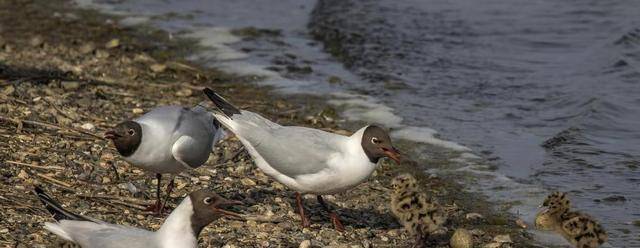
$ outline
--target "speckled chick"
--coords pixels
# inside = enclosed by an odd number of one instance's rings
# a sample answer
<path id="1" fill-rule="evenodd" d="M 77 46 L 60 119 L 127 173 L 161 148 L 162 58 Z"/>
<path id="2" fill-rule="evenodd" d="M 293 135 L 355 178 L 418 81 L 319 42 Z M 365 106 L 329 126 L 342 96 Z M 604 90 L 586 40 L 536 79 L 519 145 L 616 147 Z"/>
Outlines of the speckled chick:
<path id="1" fill-rule="evenodd" d="M 391 195 L 391 210 L 397 219 L 405 228 L 410 234 L 416 238 L 418 244 L 424 243 L 424 239 L 430 234 L 447 232 L 443 225 L 447 221 L 447 216 L 440 205 L 432 199 L 428 197 L 425 193 L 420 191 L 415 178 L 409 174 L 402 174 L 393 179 L 392 183 L 393 191 Z"/>
<path id="2" fill-rule="evenodd" d="M 547 230 L 551 230 L 559 233 L 577 248 L 595 248 L 607 241 L 608 237 L 604 229 L 589 215 L 576 211 L 571 211 L 571 204 L 566 194 L 561 192 L 552 192 L 545 200 L 541 206 L 546 208 L 536 215 L 535 225 L 538 229 Z"/>

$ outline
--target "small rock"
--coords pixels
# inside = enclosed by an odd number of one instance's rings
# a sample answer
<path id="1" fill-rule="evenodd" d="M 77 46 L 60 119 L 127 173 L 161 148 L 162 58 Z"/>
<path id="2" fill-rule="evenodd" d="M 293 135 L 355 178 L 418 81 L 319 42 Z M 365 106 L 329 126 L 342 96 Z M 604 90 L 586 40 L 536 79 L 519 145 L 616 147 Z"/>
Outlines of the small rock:
<path id="1" fill-rule="evenodd" d="M 502 245 L 502 243 L 497 243 L 493 242 L 495 243 L 490 243 L 486 244 L 483 246 L 481 247 L 486 248 L 500 248 Z"/>
<path id="2" fill-rule="evenodd" d="M 17 178 L 24 179 L 30 178 L 29 177 L 28 173 L 25 173 L 27 172 L 21 169 L 17 176 L 19 177 Z"/>
<path id="3" fill-rule="evenodd" d="M 125 183 L 125 187 L 129 192 L 133 194 L 136 194 L 142 191 L 136 187 L 133 183 L 129 182 Z"/>
<path id="4" fill-rule="evenodd" d="M 194 92 L 190 89 L 187 88 L 179 90 L 175 93 L 176 96 L 183 97 L 187 97 L 192 95 L 193 93 Z"/>
<path id="5" fill-rule="evenodd" d="M 120 44 L 120 43 L 119 39 L 113 39 L 111 40 L 105 44 L 105 48 L 110 49 L 118 47 Z"/>
<path id="6" fill-rule="evenodd" d="M 474 229 L 470 231 L 471 234 L 475 236 L 480 237 L 485 235 L 485 232 L 483 230 L 479 229 Z"/>
<path id="7" fill-rule="evenodd" d="M 90 42 L 91 43 L 87 43 L 81 46 L 78 51 L 82 54 L 88 54 L 93 52 L 96 48 L 94 44 Z"/>
<path id="8" fill-rule="evenodd" d="M 469 231 L 465 229 L 461 228 L 458 228 L 454 233 L 451 238 L 450 241 L 450 246 L 453 248 L 472 248 L 473 246 L 473 237 Z"/>
<path id="9" fill-rule="evenodd" d="M 166 65 L 162 64 L 153 64 L 149 67 L 150 69 L 150 70 L 156 73 L 160 73 L 165 71 L 167 67 Z"/>
<path id="10" fill-rule="evenodd" d="M 30 45 L 34 47 L 38 47 L 42 45 L 44 42 L 42 38 L 43 37 L 38 36 L 34 36 L 36 37 L 31 38 L 29 42 Z"/>
<path id="11" fill-rule="evenodd" d="M 55 118 L 58 124 L 64 126 L 69 126 L 73 122 L 72 120 L 61 115 L 56 115 Z"/>
<path id="12" fill-rule="evenodd" d="M 299 246 L 299 248 L 310 248 L 311 246 L 311 241 L 309 240 L 305 240 L 301 242 Z"/>
<path id="13" fill-rule="evenodd" d="M 81 128 L 85 130 L 92 131 L 96 130 L 95 129 L 95 125 L 94 125 L 91 123 L 86 123 L 82 125 Z"/>
<path id="14" fill-rule="evenodd" d="M 132 111 L 132 113 L 137 114 L 141 114 L 145 111 L 141 108 L 133 108 Z"/>
<path id="15" fill-rule="evenodd" d="M 389 240 L 389 238 L 385 236 L 381 236 L 380 239 L 384 242 L 390 241 Z"/>
<path id="16" fill-rule="evenodd" d="M 98 49 L 97 51 L 96 49 L 95 56 L 100 59 L 107 58 L 109 57 L 109 53 L 107 51 L 100 49 Z"/>
<path id="17" fill-rule="evenodd" d="M 143 53 L 142 53 L 134 56 L 134 61 L 139 62 L 151 62 L 155 60 L 148 55 Z"/>
<path id="18" fill-rule="evenodd" d="M 498 235 L 494 237 L 493 241 L 499 243 L 512 243 L 512 241 L 509 235 L 507 234 L 503 234 L 505 235 Z"/>
<path id="19" fill-rule="evenodd" d="M 248 178 L 243 178 L 242 180 L 241 178 L 241 183 L 246 186 L 254 186 L 257 184 L 254 181 Z"/>
<path id="20" fill-rule="evenodd" d="M 62 81 L 61 84 L 62 88 L 66 90 L 75 90 L 79 88 L 80 87 L 80 83 L 75 81 Z"/>
<path id="21" fill-rule="evenodd" d="M 484 219 L 484 216 L 478 213 L 467 213 L 465 216 L 465 218 L 471 220 L 480 219 Z"/>
<path id="22" fill-rule="evenodd" d="M 109 177 L 105 176 L 106 177 L 102 177 L 102 183 L 105 184 L 111 183 L 111 179 Z"/>

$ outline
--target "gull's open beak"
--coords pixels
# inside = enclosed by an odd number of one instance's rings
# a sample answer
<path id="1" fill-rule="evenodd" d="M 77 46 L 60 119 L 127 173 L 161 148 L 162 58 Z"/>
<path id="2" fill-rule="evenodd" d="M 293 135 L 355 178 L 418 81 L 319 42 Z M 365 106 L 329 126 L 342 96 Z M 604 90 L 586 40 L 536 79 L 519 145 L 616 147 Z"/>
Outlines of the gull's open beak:
<path id="1" fill-rule="evenodd" d="M 398 165 L 400 162 L 401 156 L 399 151 L 396 148 L 392 147 L 390 148 L 392 149 L 385 148 L 383 147 L 382 149 L 385 155 L 396 162 Z"/>
<path id="2" fill-rule="evenodd" d="M 114 130 L 110 130 L 106 132 L 105 133 L 104 137 L 107 139 L 111 139 L 112 140 L 118 137 L 120 137 L 120 135 L 118 135 Z"/>
<path id="3" fill-rule="evenodd" d="M 230 206 L 241 205 L 243 205 L 243 202 L 234 200 L 230 200 L 222 198 L 224 199 L 220 200 L 213 206 L 212 207 L 214 211 L 220 213 L 224 215 L 242 219 L 242 216 L 238 213 L 229 210 L 223 209 Z"/>

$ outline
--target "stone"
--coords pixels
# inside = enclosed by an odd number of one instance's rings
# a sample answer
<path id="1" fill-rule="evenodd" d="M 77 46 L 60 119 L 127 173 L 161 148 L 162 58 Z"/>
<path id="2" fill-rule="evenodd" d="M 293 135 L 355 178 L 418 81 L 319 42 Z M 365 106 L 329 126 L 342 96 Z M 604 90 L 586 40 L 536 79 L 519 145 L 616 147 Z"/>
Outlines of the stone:
<path id="1" fill-rule="evenodd" d="M 150 69 L 150 70 L 156 73 L 160 73 L 165 71 L 167 67 L 166 65 L 162 64 L 153 64 L 149 67 Z"/>
<path id="2" fill-rule="evenodd" d="M 80 47 L 78 51 L 82 54 L 87 54 L 92 53 L 94 52 L 96 48 L 94 44 L 92 43 L 85 43 Z"/>
<path id="3" fill-rule="evenodd" d="M 310 248 L 311 246 L 311 241 L 309 240 L 305 240 L 301 242 L 299 246 L 299 248 Z"/>
<path id="4" fill-rule="evenodd" d="M 62 81 L 61 84 L 62 88 L 69 91 L 78 89 L 79 87 L 80 89 L 80 83 L 76 81 Z"/>
<path id="5" fill-rule="evenodd" d="M 95 129 L 95 125 L 94 125 L 91 123 L 83 123 L 85 124 L 81 125 L 81 128 L 88 131 L 94 131 Z"/>
<path id="6" fill-rule="evenodd" d="M 36 37 L 31 38 L 29 42 L 30 45 L 34 47 L 38 47 L 44 44 L 42 37 L 38 36 L 34 36 Z"/>
<path id="7" fill-rule="evenodd" d="M 512 241 L 509 235 L 507 234 L 503 234 L 505 235 L 499 235 L 495 236 L 493 240 L 494 242 L 503 243 L 512 243 Z"/>
<path id="8" fill-rule="evenodd" d="M 105 48 L 110 49 L 115 48 L 119 46 L 120 46 L 120 42 L 119 39 L 113 39 L 111 40 L 105 44 Z"/>
<path id="9" fill-rule="evenodd" d="M 140 114 L 144 113 L 144 110 L 141 108 L 133 108 L 132 111 L 132 113 L 136 114 Z"/>
<path id="10" fill-rule="evenodd" d="M 241 183 L 246 186 L 254 186 L 257 184 L 254 181 L 248 178 L 243 178 L 242 180 L 241 178 Z"/>

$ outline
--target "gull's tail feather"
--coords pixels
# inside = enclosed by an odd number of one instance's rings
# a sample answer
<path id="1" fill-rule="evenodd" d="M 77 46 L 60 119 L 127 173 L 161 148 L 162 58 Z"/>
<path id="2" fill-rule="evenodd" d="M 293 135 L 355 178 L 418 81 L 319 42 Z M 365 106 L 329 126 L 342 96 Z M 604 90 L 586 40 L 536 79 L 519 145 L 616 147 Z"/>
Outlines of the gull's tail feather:
<path id="1" fill-rule="evenodd" d="M 69 220 L 94 221 L 90 219 L 83 216 L 72 213 L 64 209 L 59 203 L 52 199 L 49 195 L 45 193 L 43 189 L 35 185 L 34 193 L 39 199 L 43 204 L 47 210 L 51 213 L 53 218 L 57 221 L 64 220 Z"/>
<path id="2" fill-rule="evenodd" d="M 74 242 L 74 241 L 70 235 L 58 224 L 54 223 L 47 222 L 44 224 L 44 228 L 49 231 L 55 234 L 68 241 L 70 241 Z"/>
<path id="3" fill-rule="evenodd" d="M 203 89 L 203 91 L 207 96 L 224 115 L 229 118 L 236 114 L 241 114 L 240 110 L 238 109 L 222 97 L 209 88 L 207 88 Z"/>

